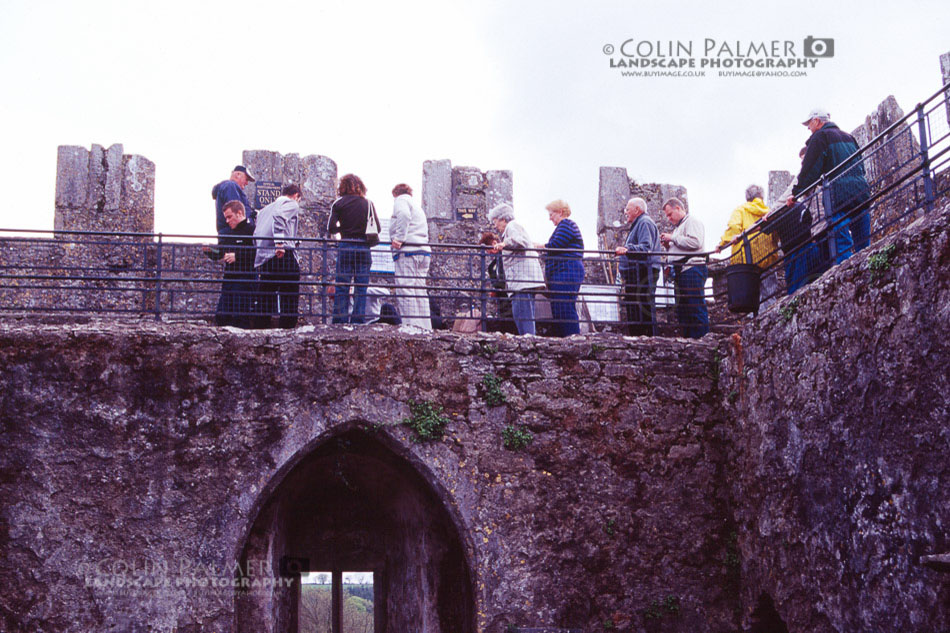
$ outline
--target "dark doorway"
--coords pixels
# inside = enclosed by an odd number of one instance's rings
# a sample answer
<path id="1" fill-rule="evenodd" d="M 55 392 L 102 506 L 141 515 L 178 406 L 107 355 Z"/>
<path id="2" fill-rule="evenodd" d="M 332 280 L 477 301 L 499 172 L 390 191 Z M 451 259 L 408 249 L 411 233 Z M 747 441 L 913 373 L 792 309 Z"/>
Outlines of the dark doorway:
<path id="1" fill-rule="evenodd" d="M 788 628 L 780 616 L 770 595 L 763 592 L 760 596 L 757 604 L 751 615 L 751 633 L 789 633 Z"/>
<path id="2" fill-rule="evenodd" d="M 328 615 L 319 609 L 336 604 L 327 633 L 387 633 L 420 630 L 474 633 L 475 612 L 470 570 L 458 531 L 442 501 L 416 468 L 374 436 L 355 430 L 326 441 L 294 467 L 264 503 L 247 539 L 241 566 L 254 568 L 254 561 L 267 560 L 274 570 L 280 569 L 294 581 L 292 586 L 277 584 L 269 591 L 249 591 L 237 596 L 237 630 L 241 633 L 325 633 L 309 623 L 312 616 Z M 362 609 L 365 616 L 346 618 L 348 604 L 351 611 Z M 371 610 L 372 628 L 367 629 L 365 612 Z M 287 561 L 295 561 L 290 572 Z"/>

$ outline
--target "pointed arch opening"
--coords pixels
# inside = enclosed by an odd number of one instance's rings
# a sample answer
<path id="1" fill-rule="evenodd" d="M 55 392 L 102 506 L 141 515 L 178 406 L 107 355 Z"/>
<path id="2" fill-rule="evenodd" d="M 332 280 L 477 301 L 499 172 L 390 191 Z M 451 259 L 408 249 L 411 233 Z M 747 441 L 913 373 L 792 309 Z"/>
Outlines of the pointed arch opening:
<path id="1" fill-rule="evenodd" d="M 240 558 L 241 573 L 249 576 L 270 574 L 272 582 L 246 583 L 236 594 L 236 630 L 241 633 L 393 633 L 402 631 L 475 633 L 474 593 L 471 570 L 459 529 L 436 490 L 410 462 L 374 436 L 360 430 L 350 430 L 326 440 L 298 462 L 264 500 L 246 538 Z M 363 595 L 354 604 L 373 615 L 364 614 L 358 625 L 346 621 L 349 594 L 342 580 L 348 572 L 372 578 L 372 598 Z M 320 622 L 313 623 L 311 597 L 320 594 L 322 602 Z M 327 594 L 301 584 L 318 576 Z"/>

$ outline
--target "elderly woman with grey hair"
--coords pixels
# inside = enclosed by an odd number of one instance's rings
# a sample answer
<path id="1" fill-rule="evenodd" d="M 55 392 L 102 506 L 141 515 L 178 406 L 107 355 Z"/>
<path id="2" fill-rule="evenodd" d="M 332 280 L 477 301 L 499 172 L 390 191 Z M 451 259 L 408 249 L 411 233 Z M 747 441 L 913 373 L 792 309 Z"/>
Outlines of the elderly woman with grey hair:
<path id="1" fill-rule="evenodd" d="M 749 231 L 768 214 L 769 208 L 763 201 L 764 192 L 761 186 L 753 184 L 746 188 L 745 193 L 746 202 L 733 209 L 726 229 L 716 250 L 720 252 L 728 246 L 732 246 L 730 264 L 754 264 L 765 270 L 777 261 L 777 247 L 771 236 L 758 230 Z M 750 243 L 750 249 L 744 249 L 743 234 Z M 752 260 L 747 261 L 749 253 Z"/>
<path id="2" fill-rule="evenodd" d="M 534 244 L 525 229 L 514 220 L 513 210 L 510 204 L 502 203 L 491 209 L 487 217 L 501 236 L 501 240 L 493 245 L 492 252 L 501 253 L 505 274 L 506 289 L 511 293 L 512 312 L 519 334 L 535 334 L 535 314 L 534 295 L 545 287 L 544 277 L 537 256 L 528 255 L 528 251 L 534 248 Z"/>

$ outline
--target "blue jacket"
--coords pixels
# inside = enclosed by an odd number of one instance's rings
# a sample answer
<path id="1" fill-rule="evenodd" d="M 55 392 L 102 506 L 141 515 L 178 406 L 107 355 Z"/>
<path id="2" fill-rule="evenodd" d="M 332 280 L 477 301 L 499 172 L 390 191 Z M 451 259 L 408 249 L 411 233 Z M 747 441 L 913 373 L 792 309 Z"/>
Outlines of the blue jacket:
<path id="1" fill-rule="evenodd" d="M 573 249 L 571 250 L 548 253 L 545 257 L 545 274 L 548 281 L 576 283 L 582 283 L 584 276 L 584 270 L 582 260 L 584 246 L 582 236 L 576 223 L 568 218 L 563 218 L 556 226 L 545 248 L 550 249 Z"/>
<path id="2" fill-rule="evenodd" d="M 851 135 L 841 131 L 834 122 L 829 122 L 813 133 L 806 143 L 806 151 L 797 183 L 792 190 L 792 195 L 797 197 L 800 193 L 845 161 L 859 149 L 857 143 Z M 865 170 L 861 157 L 856 157 L 836 174 L 830 185 L 832 204 L 835 210 L 862 202 L 869 197 L 869 187 L 865 177 Z"/>
<path id="3" fill-rule="evenodd" d="M 225 204 L 233 200 L 238 200 L 244 204 L 246 219 L 252 229 L 256 222 L 257 210 L 252 208 L 244 191 L 237 183 L 231 180 L 225 180 L 214 186 L 212 190 L 212 196 L 215 201 L 216 209 L 216 230 L 219 235 L 226 235 L 231 233 L 231 229 L 224 220 L 223 212 L 223 208 Z"/>
<path id="4" fill-rule="evenodd" d="M 620 257 L 619 264 L 619 270 L 630 270 L 637 265 L 648 265 L 655 268 L 661 268 L 659 251 L 661 251 L 658 228 L 652 218 L 644 212 L 634 220 L 624 245 L 629 252 L 625 255 Z"/>

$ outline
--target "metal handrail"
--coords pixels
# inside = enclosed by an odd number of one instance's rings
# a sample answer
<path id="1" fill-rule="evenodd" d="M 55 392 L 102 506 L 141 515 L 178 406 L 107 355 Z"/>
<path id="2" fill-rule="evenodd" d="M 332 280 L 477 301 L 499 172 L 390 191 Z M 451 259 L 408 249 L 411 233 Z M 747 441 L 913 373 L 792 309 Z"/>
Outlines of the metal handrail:
<path id="1" fill-rule="evenodd" d="M 950 112 L 950 81 L 943 87 L 853 153 L 797 196 L 796 202 L 812 214 L 808 238 L 790 249 L 783 244 L 754 256 L 752 243 L 761 233 L 777 233 L 774 217 L 790 211 L 784 201 L 771 213 L 756 222 L 733 240 L 733 244 L 739 243 L 746 263 L 757 264 L 766 275 L 782 270 L 786 278 L 794 267 L 820 274 L 834 261 L 838 261 L 885 235 L 897 225 L 915 217 L 918 211 L 931 212 L 938 196 L 946 193 L 946 185 L 938 192 L 933 168 L 950 150 L 950 130 L 934 137 L 932 116 L 940 115 L 939 122 L 944 126 L 943 111 Z M 860 165 L 866 167 L 882 153 L 906 143 L 911 146 L 917 140 L 918 148 L 901 160 L 887 165 L 888 171 L 868 180 L 870 192 L 867 200 L 841 214 L 833 213 L 835 209 L 849 207 L 849 201 L 835 203 L 831 198 L 835 182 Z M 868 229 L 867 244 L 856 245 L 844 254 L 836 252 L 840 234 L 847 233 L 854 242 L 857 238 L 849 232 L 854 222 L 870 222 L 873 215 L 875 224 Z M 894 211 L 892 202 L 904 202 L 904 207 Z M 798 287 L 786 280 L 786 286 L 791 292 Z M 918 136 L 915 140 L 911 133 L 915 128 Z M 762 298 L 773 298 L 776 292 Z M 820 247 L 827 252 L 815 251 Z"/>
<path id="2" fill-rule="evenodd" d="M 172 317 L 210 317 L 222 311 L 215 303 L 228 285 L 243 307 L 235 313 L 246 318 L 281 314 L 262 312 L 260 295 L 275 283 L 271 277 L 258 279 L 256 271 L 231 270 L 222 276 L 221 264 L 207 261 L 200 253 L 219 236 L 77 230 L 0 229 L 0 312 L 59 313 L 124 313 Z M 879 212 L 873 234 L 880 236 L 922 209 L 928 212 L 950 179 L 936 180 L 933 166 L 942 164 L 950 149 L 950 132 L 936 135 L 933 117 L 950 93 L 950 83 L 871 140 L 798 196 L 803 209 L 813 213 L 805 237 L 793 244 L 775 244 L 766 252 L 752 247 L 756 235 L 775 231 L 769 220 L 758 222 L 738 236 L 745 262 L 760 266 L 767 275 L 779 276 L 793 265 L 814 266 L 810 273 L 822 274 L 836 258 L 836 239 L 852 218 L 835 216 L 831 189 L 845 171 L 870 162 L 894 144 L 914 142 L 908 122 L 916 119 L 919 147 L 868 184 L 875 187 L 861 208 Z M 441 302 L 452 317 L 475 319 L 486 329 L 502 316 L 503 296 L 518 279 L 507 278 L 501 287 L 490 276 L 489 263 L 502 256 L 529 260 L 574 259 L 577 249 L 532 248 L 496 255 L 480 244 L 430 243 L 434 265 L 424 284 L 429 296 Z M 405 295 L 420 282 L 396 278 L 392 272 L 374 271 L 370 281 L 341 283 L 333 263 L 343 242 L 323 237 L 300 237 L 296 251 L 301 262 L 299 297 L 305 305 L 299 315 L 312 322 L 331 322 L 336 288 L 383 286 L 396 295 Z M 582 250 L 581 262 L 598 283 L 581 288 L 575 297 L 582 310 L 577 322 L 602 329 L 619 331 L 646 323 L 626 318 L 631 298 L 619 290 L 618 259 L 612 250 Z M 668 298 L 672 292 L 665 275 L 656 303 L 660 334 L 678 334 L 677 316 Z M 718 309 L 725 303 L 706 286 L 694 296 L 717 310 L 710 320 L 713 326 L 733 325 L 736 318 Z M 43 262 L 17 255 L 27 247 L 71 245 Z M 563 308 L 564 296 L 548 288 L 542 292 Z M 691 254 L 708 264 L 718 249 Z M 664 250 L 641 254 L 668 257 Z M 765 300 L 778 295 L 775 290 L 762 294 Z M 569 323 L 548 317 L 545 323 Z"/>
<path id="3" fill-rule="evenodd" d="M 942 96 L 945 101 L 947 100 L 946 92 L 950 89 L 950 82 L 947 82 L 944 86 L 929 97 L 923 101 L 918 103 L 915 108 L 893 123 L 864 145 L 860 147 L 851 155 L 845 159 L 826 174 L 830 178 L 838 177 L 841 171 L 845 169 L 854 158 L 860 155 L 867 149 L 882 139 L 884 139 L 894 131 L 904 125 L 913 118 L 917 119 L 924 105 L 929 103 L 935 99 Z M 805 196 L 820 184 L 820 179 L 801 192 L 800 196 Z"/>
<path id="4" fill-rule="evenodd" d="M 19 312 L 133 314 L 153 314 L 156 318 L 183 317 L 211 318 L 216 312 L 214 302 L 220 297 L 222 266 L 205 258 L 204 253 L 210 246 L 236 253 L 243 247 L 214 245 L 218 236 L 198 236 L 204 243 L 171 241 L 168 234 L 91 231 L 30 231 L 29 236 L 2 237 L 9 229 L 0 229 L 0 266 L 0 313 Z M 443 304 L 447 316 L 480 320 L 483 329 L 498 323 L 505 298 L 506 289 L 498 290 L 488 271 L 488 264 L 502 256 L 542 262 L 569 252 L 574 260 L 577 250 L 534 248 L 495 255 L 482 245 L 428 243 L 438 264 L 425 283 L 427 294 Z M 298 287 L 303 306 L 299 314 L 311 322 L 327 322 L 333 320 L 333 293 L 339 283 L 333 263 L 343 242 L 322 238 L 300 238 L 297 251 L 302 269 Z M 622 330 L 627 324 L 622 316 L 623 306 L 618 304 L 618 279 L 612 276 L 580 289 L 577 296 L 582 309 L 577 322 L 601 329 Z M 367 286 L 383 286 L 397 297 L 418 284 L 415 280 L 398 278 L 391 272 L 376 271 Z M 70 246 L 49 260 L 33 261 L 28 256 L 3 258 L 2 253 L 28 253 L 40 246 Z M 232 295 L 254 300 L 261 290 L 256 272 L 230 270 L 238 276 L 246 272 L 255 281 L 245 280 Z M 612 251 L 590 250 L 582 252 L 581 262 L 594 271 L 601 262 L 617 260 Z M 673 318 L 660 319 L 660 332 L 674 334 L 678 331 Z M 659 289 L 661 314 L 666 311 L 668 290 Z M 260 316 L 257 306 L 238 311 L 239 316 Z M 129 252 L 130 245 L 136 248 L 134 256 L 116 264 L 116 259 Z M 595 313 L 602 308 L 616 315 L 612 320 Z M 547 327 L 566 320 L 546 316 Z M 521 282 L 509 273 L 506 284 Z M 706 300 L 712 300 L 710 293 L 703 291 Z M 541 295 L 553 296 L 540 287 Z"/>

